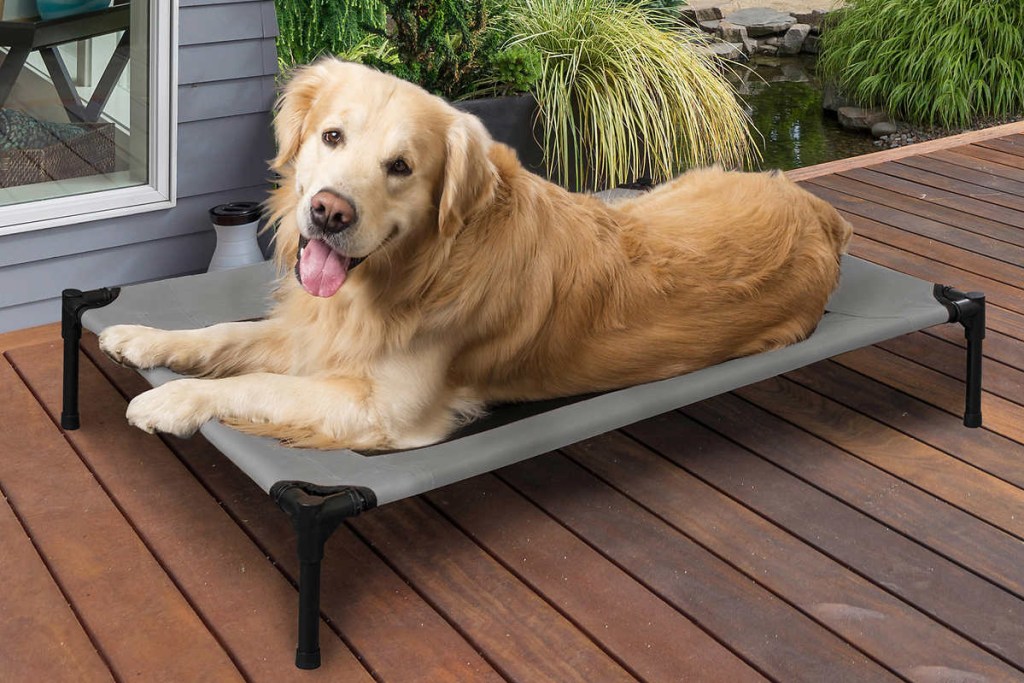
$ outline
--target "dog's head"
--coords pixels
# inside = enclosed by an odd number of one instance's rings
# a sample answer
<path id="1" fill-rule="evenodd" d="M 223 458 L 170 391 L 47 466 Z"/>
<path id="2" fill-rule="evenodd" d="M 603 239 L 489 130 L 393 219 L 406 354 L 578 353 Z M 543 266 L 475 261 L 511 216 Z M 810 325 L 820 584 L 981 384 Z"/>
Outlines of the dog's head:
<path id="1" fill-rule="evenodd" d="M 278 240 L 299 240 L 298 276 L 309 293 L 329 297 L 342 285 L 350 269 L 364 259 L 373 258 L 412 238 L 452 239 L 470 215 L 492 199 L 497 174 L 487 155 L 492 141 L 480 121 L 407 82 L 360 65 L 327 59 L 298 70 L 284 90 L 274 122 L 279 152 L 271 165 L 285 177 L 287 206 L 295 234 L 278 234 Z"/>

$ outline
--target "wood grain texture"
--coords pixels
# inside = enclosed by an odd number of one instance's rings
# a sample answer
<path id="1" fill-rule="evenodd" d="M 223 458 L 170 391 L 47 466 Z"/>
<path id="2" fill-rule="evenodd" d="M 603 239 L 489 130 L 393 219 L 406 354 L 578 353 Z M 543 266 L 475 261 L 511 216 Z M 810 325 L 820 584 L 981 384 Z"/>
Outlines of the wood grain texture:
<path id="1" fill-rule="evenodd" d="M 328 558 L 322 565 L 322 612 L 330 621 L 329 627 L 321 624 L 321 636 L 325 641 L 341 635 L 372 673 L 386 680 L 473 681 L 500 681 L 498 674 L 454 629 L 344 525 L 330 539 L 324 551 Z M 283 570 L 293 584 L 298 580 L 294 530 L 284 513 L 252 482 L 203 439 L 171 439 L 167 442 L 184 464 L 255 543 L 267 562 Z M 150 387 L 139 374 L 111 363 L 98 349 L 95 336 L 88 332 L 82 341 L 86 351 L 107 377 L 125 396 L 134 396 Z M 292 629 L 292 620 L 271 612 L 266 619 Z M 276 656 L 290 656 L 290 646 Z M 289 614 L 295 609 L 290 603 L 283 613 Z"/>

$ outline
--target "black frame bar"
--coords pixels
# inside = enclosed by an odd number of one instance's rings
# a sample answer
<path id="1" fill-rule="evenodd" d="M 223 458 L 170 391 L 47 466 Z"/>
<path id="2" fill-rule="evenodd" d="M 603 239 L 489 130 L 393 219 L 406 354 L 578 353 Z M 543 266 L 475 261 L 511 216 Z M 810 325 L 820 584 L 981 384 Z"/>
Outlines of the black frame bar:
<path id="1" fill-rule="evenodd" d="M 369 488 L 350 486 L 324 487 L 300 481 L 281 481 L 271 487 L 270 494 L 277 504 L 289 515 L 297 536 L 297 547 L 300 570 L 299 579 L 298 640 L 296 654 L 296 666 L 301 669 L 317 669 L 321 663 L 319 638 L 321 561 L 324 554 L 324 544 L 344 520 L 377 506 L 376 495 Z"/>
<path id="2" fill-rule="evenodd" d="M 119 287 L 97 289 L 84 292 L 76 289 L 65 289 L 62 293 L 62 310 L 61 333 L 63 341 L 63 403 L 61 417 L 61 427 L 66 430 L 77 430 L 80 426 L 80 419 L 78 407 L 79 363 L 79 347 L 82 331 L 81 317 L 89 309 L 106 306 L 115 300 L 121 291 Z"/>
<path id="3" fill-rule="evenodd" d="M 982 410 L 981 403 L 983 343 L 986 333 L 986 296 L 980 292 L 962 292 L 952 287 L 935 284 L 933 292 L 935 298 L 946 307 L 950 314 L 949 322 L 959 322 L 964 328 L 966 343 L 965 406 L 963 425 L 970 428 L 982 427 Z"/>

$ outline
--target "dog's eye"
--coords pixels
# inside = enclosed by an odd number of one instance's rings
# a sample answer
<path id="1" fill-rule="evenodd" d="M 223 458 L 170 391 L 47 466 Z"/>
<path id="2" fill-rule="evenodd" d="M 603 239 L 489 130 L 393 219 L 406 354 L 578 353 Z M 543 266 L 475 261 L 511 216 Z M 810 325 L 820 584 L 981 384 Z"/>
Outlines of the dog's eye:
<path id="1" fill-rule="evenodd" d="M 395 175 L 406 176 L 411 174 L 412 170 L 403 158 L 397 158 L 390 163 L 388 167 L 388 173 L 391 175 Z"/>
<path id="2" fill-rule="evenodd" d="M 330 147 L 334 147 L 341 143 L 343 138 L 341 131 L 336 129 L 327 129 L 322 134 L 322 139 L 325 144 Z"/>

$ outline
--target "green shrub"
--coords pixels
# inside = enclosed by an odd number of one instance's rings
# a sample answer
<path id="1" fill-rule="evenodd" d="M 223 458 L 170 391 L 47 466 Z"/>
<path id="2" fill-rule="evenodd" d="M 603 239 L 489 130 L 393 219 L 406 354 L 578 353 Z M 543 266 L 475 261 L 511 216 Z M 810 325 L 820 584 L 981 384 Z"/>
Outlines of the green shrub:
<path id="1" fill-rule="evenodd" d="M 533 90 L 540 106 L 548 173 L 558 171 L 562 183 L 574 176 L 579 188 L 589 174 L 600 185 L 615 185 L 650 173 L 655 181 L 670 178 L 685 168 L 718 162 L 730 167 L 739 166 L 752 155 L 747 118 L 712 56 L 698 48 L 705 44 L 698 32 L 685 29 L 664 31 L 667 15 L 615 0 L 517 0 L 509 6 L 511 24 L 519 37 L 512 43 L 532 48 L 541 54 L 541 76 Z"/>
<path id="2" fill-rule="evenodd" d="M 389 18 L 386 28 L 370 28 L 370 32 L 386 40 L 394 51 L 394 59 L 363 58 L 363 62 L 418 84 L 432 92 L 453 100 L 484 94 L 501 95 L 527 91 L 539 76 L 539 55 L 527 47 L 505 50 L 501 49 L 508 35 L 504 19 L 506 0 L 379 0 Z"/>
<path id="3" fill-rule="evenodd" d="M 385 18 L 384 9 L 378 0 L 274 0 L 279 30 L 277 45 L 278 60 L 284 70 L 294 65 L 308 63 L 325 54 L 343 55 L 362 45 L 366 47 L 366 27 L 383 26 Z"/>
<path id="4" fill-rule="evenodd" d="M 866 104 L 885 107 L 890 113 L 911 122 L 951 127 L 968 126 L 976 117 L 1000 117 L 1024 113 L 1024 3 L 1020 0 L 850 0 L 850 6 L 832 14 L 823 36 L 820 66 L 824 74 L 850 95 Z"/>

